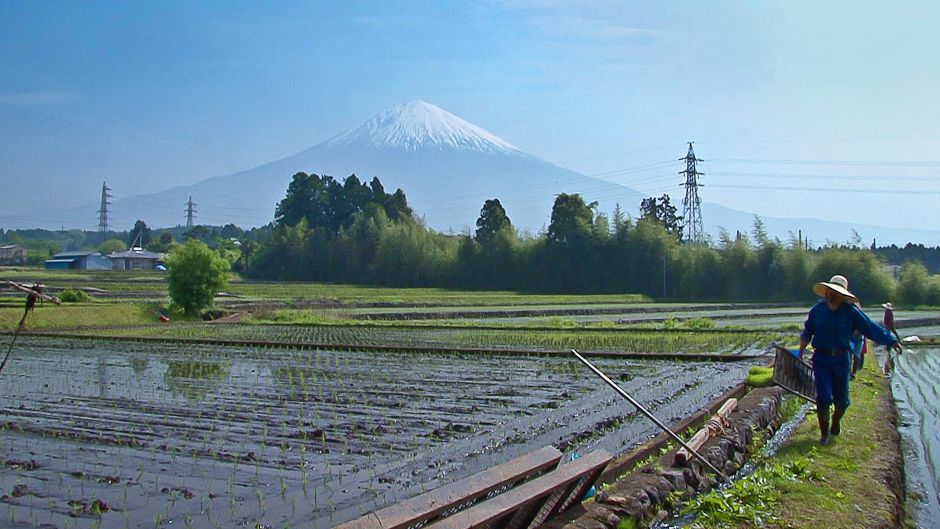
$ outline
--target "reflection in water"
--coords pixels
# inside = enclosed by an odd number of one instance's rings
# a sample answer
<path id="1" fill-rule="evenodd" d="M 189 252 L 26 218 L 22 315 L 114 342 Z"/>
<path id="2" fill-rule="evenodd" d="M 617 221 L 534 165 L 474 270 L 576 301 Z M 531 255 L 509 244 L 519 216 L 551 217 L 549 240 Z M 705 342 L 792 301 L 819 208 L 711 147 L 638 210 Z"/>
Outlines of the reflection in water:
<path id="1" fill-rule="evenodd" d="M 107 389 L 108 378 L 107 373 L 107 368 L 108 364 L 105 355 L 99 354 L 97 357 L 97 366 L 96 366 L 98 390 L 99 398 L 104 399 L 108 398 Z"/>
<path id="2" fill-rule="evenodd" d="M 912 347 L 896 358 L 894 375 L 892 379 L 892 389 L 901 417 L 900 431 L 904 439 L 905 449 L 905 470 L 909 495 L 918 527 L 940 529 L 940 433 L 938 411 L 940 407 L 940 347 L 928 347 Z"/>
<path id="3" fill-rule="evenodd" d="M 130 367 L 133 371 L 138 377 L 142 377 L 147 368 L 149 364 L 149 355 L 138 354 L 138 355 L 131 356 L 128 362 Z"/>
<path id="4" fill-rule="evenodd" d="M 228 378 L 231 368 L 231 363 L 207 362 L 191 360 L 185 361 L 170 361 L 167 366 L 167 370 L 163 378 L 170 390 L 191 401 L 202 401 L 210 390 L 216 389 Z"/>

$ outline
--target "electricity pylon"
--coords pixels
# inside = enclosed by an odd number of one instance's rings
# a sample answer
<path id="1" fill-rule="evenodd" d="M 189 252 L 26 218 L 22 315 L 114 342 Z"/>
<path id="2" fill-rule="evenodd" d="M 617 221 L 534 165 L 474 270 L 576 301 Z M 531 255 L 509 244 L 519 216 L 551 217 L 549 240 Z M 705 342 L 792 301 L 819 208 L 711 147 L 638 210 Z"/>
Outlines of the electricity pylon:
<path id="1" fill-rule="evenodd" d="M 692 142 L 689 142 L 689 149 L 686 157 L 682 158 L 686 163 L 686 169 L 678 173 L 686 176 L 685 185 L 685 196 L 683 200 L 683 218 L 685 222 L 685 241 L 691 243 L 705 243 L 701 206 L 701 201 L 698 192 L 699 184 L 697 178 L 705 173 L 697 171 L 696 163 L 704 160 L 696 158 L 692 146 Z"/>
<path id="2" fill-rule="evenodd" d="M 106 181 L 103 182 L 100 202 L 100 207 L 98 211 L 98 232 L 105 232 L 109 231 L 108 206 L 111 204 L 109 200 L 112 196 L 109 192 L 111 189 L 107 186 Z"/>

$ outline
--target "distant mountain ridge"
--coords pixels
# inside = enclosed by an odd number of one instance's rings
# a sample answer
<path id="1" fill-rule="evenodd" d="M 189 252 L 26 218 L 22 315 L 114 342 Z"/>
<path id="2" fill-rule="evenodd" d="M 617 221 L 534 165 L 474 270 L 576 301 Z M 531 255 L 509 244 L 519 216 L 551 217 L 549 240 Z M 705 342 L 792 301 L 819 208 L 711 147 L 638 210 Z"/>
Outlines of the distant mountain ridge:
<path id="1" fill-rule="evenodd" d="M 602 209 L 610 211 L 616 201 L 628 208 L 638 205 L 641 197 L 637 191 L 556 166 L 520 150 L 501 138 L 430 103 L 413 101 L 382 112 L 356 128 L 289 157 L 231 175 L 210 178 L 189 186 L 178 187 L 163 192 L 115 199 L 110 214 L 113 225 L 131 224 L 141 218 L 150 226 L 173 226 L 183 221 L 183 206 L 191 195 L 197 206 L 197 223 L 218 225 L 232 223 L 245 227 L 262 225 L 272 221 L 276 204 L 284 197 L 292 175 L 299 171 L 330 175 L 340 180 L 354 173 L 365 182 L 377 176 L 389 192 L 399 187 L 404 190 L 413 209 L 435 230 L 457 232 L 472 229 L 486 199 L 500 198 L 515 227 L 535 232 L 548 224 L 555 195 L 560 192 L 583 193 L 587 200 L 603 196 Z M 97 204 L 89 204 L 85 207 L 55 212 L 54 218 L 74 219 L 85 226 L 94 218 Z"/>
<path id="2" fill-rule="evenodd" d="M 599 211 L 610 214 L 618 203 L 625 213 L 636 216 L 643 195 L 634 189 L 588 176 L 552 164 L 519 149 L 507 141 L 439 107 L 423 101 L 411 101 L 383 111 L 357 127 L 292 156 L 230 175 L 220 176 L 157 193 L 115 198 L 109 213 L 112 227 L 128 230 L 138 218 L 152 227 L 177 226 L 184 222 L 184 205 L 191 196 L 196 205 L 196 223 L 215 225 L 233 223 L 242 227 L 265 225 L 273 220 L 275 206 L 285 195 L 290 180 L 297 171 L 330 175 L 341 180 L 353 173 L 366 182 L 377 176 L 389 192 L 402 187 L 416 213 L 424 218 L 428 226 L 442 232 L 471 232 L 485 200 L 499 198 L 515 227 L 534 234 L 548 225 L 555 196 L 559 193 L 581 193 L 587 202 L 599 201 Z M 814 242 L 851 240 L 854 228 L 868 245 L 873 238 L 885 243 L 913 241 L 931 245 L 940 245 L 940 232 L 849 224 L 811 219 L 762 218 L 770 235 L 785 238 L 800 231 Z M 30 212 L 29 219 L 51 218 L 51 222 L 20 226 L 0 215 L 0 227 L 40 227 L 58 229 L 61 225 L 89 227 L 97 217 L 98 202 L 90 202 L 77 208 Z M 719 225 L 731 231 L 751 231 L 753 214 L 703 202 L 705 231 L 717 239 Z"/>

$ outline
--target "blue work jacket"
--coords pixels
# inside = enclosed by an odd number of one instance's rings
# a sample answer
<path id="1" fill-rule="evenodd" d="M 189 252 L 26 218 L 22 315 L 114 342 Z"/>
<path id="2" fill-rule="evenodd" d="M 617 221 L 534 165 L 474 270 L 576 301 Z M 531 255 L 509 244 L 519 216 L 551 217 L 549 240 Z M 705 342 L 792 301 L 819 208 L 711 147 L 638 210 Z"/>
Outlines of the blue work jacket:
<path id="1" fill-rule="evenodd" d="M 802 339 L 811 343 L 814 349 L 848 352 L 852 350 L 852 340 L 855 329 L 868 338 L 882 345 L 893 345 L 896 341 L 895 337 L 886 329 L 874 322 L 854 304 L 843 302 L 836 311 L 832 311 L 825 300 L 821 300 L 810 309 L 801 334 Z"/>

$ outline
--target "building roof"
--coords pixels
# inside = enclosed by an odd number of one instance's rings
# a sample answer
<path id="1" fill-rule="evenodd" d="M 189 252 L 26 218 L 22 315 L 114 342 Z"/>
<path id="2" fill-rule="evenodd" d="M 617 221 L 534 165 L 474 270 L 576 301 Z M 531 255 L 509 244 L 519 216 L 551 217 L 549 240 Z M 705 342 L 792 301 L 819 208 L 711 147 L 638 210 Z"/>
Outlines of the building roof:
<path id="1" fill-rule="evenodd" d="M 22 249 L 26 249 L 24 246 L 13 244 L 9 245 L 0 246 L 0 250 L 7 250 L 20 248 Z"/>
<path id="2" fill-rule="evenodd" d="M 73 258 L 75 259 L 83 257 L 87 257 L 96 255 L 101 256 L 100 252 L 94 251 L 86 251 L 84 252 L 64 252 L 55 254 L 51 259 L 62 259 Z"/>
<path id="3" fill-rule="evenodd" d="M 112 259 L 122 258 L 126 259 L 128 258 L 150 260 L 161 260 L 161 255 L 151 251 L 138 248 L 132 248 L 119 252 L 114 252 L 106 256 Z"/>

